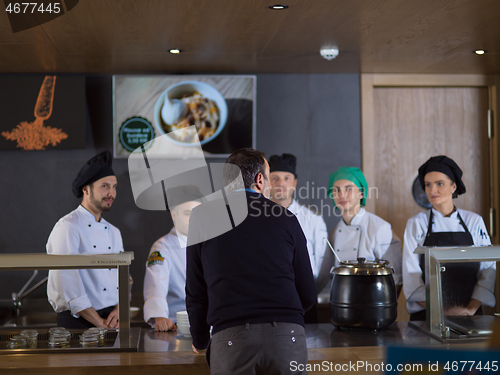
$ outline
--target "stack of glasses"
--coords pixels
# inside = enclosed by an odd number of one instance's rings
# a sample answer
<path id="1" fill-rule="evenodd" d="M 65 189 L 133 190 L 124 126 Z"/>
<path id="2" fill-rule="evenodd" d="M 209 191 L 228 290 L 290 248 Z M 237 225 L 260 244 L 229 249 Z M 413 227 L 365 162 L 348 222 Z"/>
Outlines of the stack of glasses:
<path id="1" fill-rule="evenodd" d="M 24 330 L 22 331 L 21 332 L 21 336 L 23 336 L 26 338 L 27 342 L 27 348 L 32 349 L 36 348 L 37 347 L 38 337 L 38 332 L 35 330 Z"/>
<path id="2" fill-rule="evenodd" d="M 98 327 L 92 327 L 87 331 L 98 333 L 99 335 L 99 346 L 104 346 L 105 335 L 107 331 L 107 329 L 106 328 Z"/>
<path id="3" fill-rule="evenodd" d="M 83 332 L 83 333 L 80 337 L 80 345 L 83 347 L 91 347 L 104 346 L 104 344 L 106 329 L 98 327 L 92 327 L 87 330 Z"/>
<path id="4" fill-rule="evenodd" d="M 7 349 L 26 349 L 28 344 L 27 343 L 27 339 L 25 336 L 19 335 L 15 335 L 11 337 L 7 343 Z"/>
<path id="5" fill-rule="evenodd" d="M 48 348 L 70 348 L 70 343 L 71 333 L 66 329 L 62 327 L 54 327 L 49 329 L 49 335 Z"/>

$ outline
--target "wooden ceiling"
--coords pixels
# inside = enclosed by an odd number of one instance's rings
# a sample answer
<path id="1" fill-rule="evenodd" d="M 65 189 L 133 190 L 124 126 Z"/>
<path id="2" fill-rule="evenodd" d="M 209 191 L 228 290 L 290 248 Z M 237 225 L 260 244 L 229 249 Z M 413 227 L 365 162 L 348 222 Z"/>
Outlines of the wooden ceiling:
<path id="1" fill-rule="evenodd" d="M 279 0 L 275 1 L 257 0 L 80 0 L 76 6 L 61 17 L 29 29 L 13 33 L 6 12 L 0 14 L 0 73 L 54 72 L 63 73 L 239 73 L 457 73 L 500 74 L 500 0 Z M 336 60 L 328 61 L 320 56 L 319 49 L 327 45 L 338 46 L 340 53 Z M 280 11 L 268 9 L 277 2 L 290 7 Z M 170 48 L 179 48 L 183 51 L 179 56 L 168 53 Z M 472 53 L 479 47 L 489 52 L 481 56 Z"/>

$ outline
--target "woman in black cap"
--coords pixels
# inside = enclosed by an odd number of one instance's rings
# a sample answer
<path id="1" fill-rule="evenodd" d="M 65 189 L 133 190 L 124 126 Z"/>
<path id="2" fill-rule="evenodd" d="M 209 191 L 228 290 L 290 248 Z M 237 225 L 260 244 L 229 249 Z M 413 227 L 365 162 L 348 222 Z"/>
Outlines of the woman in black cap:
<path id="1" fill-rule="evenodd" d="M 419 168 L 419 180 L 422 187 L 425 191 L 432 208 L 426 212 L 422 212 L 409 219 L 404 236 L 403 263 L 403 286 L 405 295 L 407 299 L 407 309 L 411 315 L 410 320 L 426 320 L 425 305 L 426 298 L 425 294 L 424 267 L 423 257 L 412 252 L 419 246 L 443 247 L 452 246 L 486 246 L 492 244 L 481 216 L 472 212 L 456 208 L 452 200 L 467 191 L 462 180 L 462 171 L 453 160 L 445 156 L 436 156 L 431 158 Z M 472 315 L 481 313 L 481 305 L 495 306 L 495 300 L 493 290 L 496 270 L 494 262 L 482 262 L 480 263 L 455 263 L 447 264 L 446 271 L 442 274 L 443 304 L 445 315 Z"/>

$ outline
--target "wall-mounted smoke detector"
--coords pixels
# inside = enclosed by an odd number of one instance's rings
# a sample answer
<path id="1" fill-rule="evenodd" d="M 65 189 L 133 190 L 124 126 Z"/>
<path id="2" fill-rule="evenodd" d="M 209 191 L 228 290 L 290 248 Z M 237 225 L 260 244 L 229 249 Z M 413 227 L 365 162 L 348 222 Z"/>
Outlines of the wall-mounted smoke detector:
<path id="1" fill-rule="evenodd" d="M 321 56 L 326 59 L 328 60 L 332 60 L 334 59 L 338 56 L 339 52 L 338 48 L 334 47 L 329 47 L 331 48 L 322 48 L 320 51 Z"/>

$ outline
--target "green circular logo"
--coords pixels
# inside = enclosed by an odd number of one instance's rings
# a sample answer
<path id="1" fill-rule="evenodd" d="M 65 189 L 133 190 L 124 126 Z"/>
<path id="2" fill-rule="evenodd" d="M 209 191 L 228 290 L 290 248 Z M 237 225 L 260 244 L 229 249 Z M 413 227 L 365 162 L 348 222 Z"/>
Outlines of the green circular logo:
<path id="1" fill-rule="evenodd" d="M 145 149 L 149 148 L 151 146 L 154 135 L 154 130 L 152 124 L 147 120 L 143 118 L 139 117 L 132 117 L 125 121 L 122 125 L 120 129 L 119 136 L 120 142 L 124 148 L 131 152 L 135 151 L 135 150 L 142 145 L 144 145 Z"/>

